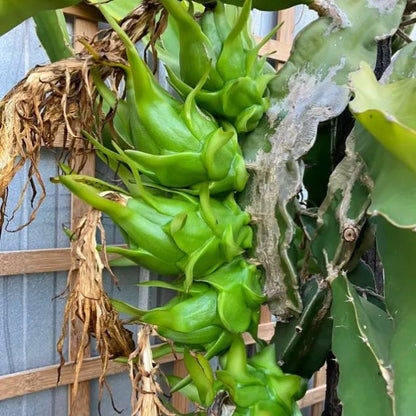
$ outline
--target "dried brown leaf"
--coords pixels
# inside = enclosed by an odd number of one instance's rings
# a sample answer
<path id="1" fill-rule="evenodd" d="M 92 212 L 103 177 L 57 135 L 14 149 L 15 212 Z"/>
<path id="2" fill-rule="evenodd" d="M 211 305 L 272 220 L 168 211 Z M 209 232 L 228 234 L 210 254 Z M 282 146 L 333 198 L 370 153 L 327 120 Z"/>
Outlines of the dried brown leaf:
<path id="1" fill-rule="evenodd" d="M 67 325 L 69 321 L 73 327 L 77 318 L 82 322 L 82 328 L 81 339 L 76 356 L 75 374 L 71 400 L 75 400 L 78 389 L 78 382 L 86 347 L 89 345 L 91 337 L 95 338 L 97 347 L 102 361 L 102 370 L 99 378 L 100 392 L 100 401 L 102 396 L 103 387 L 106 383 L 105 376 L 109 360 L 121 356 L 129 356 L 134 349 L 134 343 L 132 337 L 132 333 L 123 327 L 117 312 L 112 306 L 110 299 L 103 289 L 102 274 L 104 266 L 97 250 L 96 229 L 100 230 L 102 243 L 105 244 L 104 230 L 100 222 L 101 212 L 91 208 L 79 222 L 74 232 L 74 238 L 71 244 L 71 268 L 68 275 L 67 289 L 69 292 L 64 314 L 64 324 L 57 348 L 61 358 L 61 368 L 65 361 L 63 354 L 64 341 L 67 335 Z"/>
<path id="2" fill-rule="evenodd" d="M 159 373 L 159 367 L 153 360 L 152 351 L 150 343 L 150 336 L 152 333 L 152 327 L 149 325 L 143 325 L 138 335 L 137 349 L 129 355 L 129 373 L 132 386 L 132 395 L 131 400 L 132 412 L 132 416 L 175 416 L 175 414 L 171 413 L 163 404 L 159 397 L 162 391 L 157 381 L 157 377 Z M 137 363 L 134 362 L 137 357 Z"/>

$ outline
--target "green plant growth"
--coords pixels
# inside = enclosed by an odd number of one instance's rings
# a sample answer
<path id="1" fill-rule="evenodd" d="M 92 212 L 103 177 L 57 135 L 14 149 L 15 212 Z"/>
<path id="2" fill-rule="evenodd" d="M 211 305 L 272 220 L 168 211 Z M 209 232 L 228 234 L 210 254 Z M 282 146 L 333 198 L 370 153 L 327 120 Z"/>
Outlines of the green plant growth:
<path id="1" fill-rule="evenodd" d="M 96 93 L 96 118 L 102 111 L 112 115 L 83 134 L 120 180 L 118 186 L 72 172 L 67 166 L 55 180 L 94 208 L 108 214 L 123 234 L 128 248 L 106 247 L 107 252 L 122 255 L 117 264 L 138 264 L 167 277 L 144 285 L 172 290 L 177 294 L 166 304 L 144 311 L 113 298 L 113 307 L 130 317 L 130 323 L 149 324 L 170 344 L 154 350 L 157 357 L 172 351 L 183 352 L 189 375 L 183 379 L 169 377 L 171 391 L 179 391 L 197 404 L 198 415 L 211 414 L 209 409 L 218 395 L 226 393 L 225 405 L 237 416 L 299 416 L 297 401 L 305 394 L 306 380 L 322 366 L 331 350 L 339 363 L 338 393 L 345 416 L 411 415 L 414 411 L 416 382 L 415 288 L 416 212 L 416 47 L 414 42 L 395 42 L 400 48 L 390 66 L 382 62 L 381 52 L 390 49 L 388 40 L 398 31 L 406 39 L 403 33 L 416 10 L 415 2 L 402 0 L 344 0 L 303 2 L 320 15 L 297 36 L 288 62 L 277 72 L 267 63 L 267 57 L 258 58 L 259 48 L 277 32 L 278 26 L 257 46 L 251 36 L 250 9 L 279 10 L 301 2 L 290 1 L 232 0 L 225 2 L 159 0 L 165 11 L 159 17 L 166 28 L 156 41 L 152 32 L 152 49 L 166 66 L 170 83 L 177 93 L 175 97 L 162 88 L 120 23 L 133 4 L 96 4 L 126 49 L 126 60 L 111 61 L 111 57 L 90 49 L 96 66 L 90 71 Z M 53 60 L 71 56 L 60 12 L 46 12 L 37 19 L 39 34 Z M 257 337 L 260 308 L 266 302 L 278 320 L 270 346 Z M 377 248 L 384 270 L 383 290 L 364 260 L 366 252 Z M 116 68 L 125 85 L 122 95 L 106 82 L 104 69 Z M 256 342 L 257 352 L 248 358 L 242 334 L 248 331 Z M 50 45 L 46 31 L 62 32 L 56 45 Z M 385 75 L 378 82 L 373 71 L 381 61 Z M 219 357 L 219 368 L 211 368 L 209 359 Z M 355 119 L 346 127 L 347 111 Z"/>

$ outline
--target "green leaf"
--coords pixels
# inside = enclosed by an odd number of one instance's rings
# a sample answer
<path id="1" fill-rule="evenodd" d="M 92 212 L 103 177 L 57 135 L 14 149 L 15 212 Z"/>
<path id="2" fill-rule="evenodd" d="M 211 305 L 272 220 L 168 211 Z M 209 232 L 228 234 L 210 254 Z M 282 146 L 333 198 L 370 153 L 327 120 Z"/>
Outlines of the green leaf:
<path id="1" fill-rule="evenodd" d="M 350 104 L 351 111 L 360 122 L 385 148 L 416 173 L 416 118 L 414 114 L 414 104 L 416 100 L 416 79 L 404 79 L 391 84 L 382 85 L 378 83 L 371 68 L 366 63 L 361 63 L 361 69 L 351 75 L 352 84 L 355 94 L 355 98 Z"/>
<path id="2" fill-rule="evenodd" d="M 214 387 L 214 377 L 213 372 L 210 366 L 208 361 L 202 354 L 194 353 L 190 353 L 189 350 L 185 349 L 184 356 L 184 361 L 187 369 L 198 391 L 198 394 L 203 404 L 208 407 L 212 402 L 215 396 Z"/>
<path id="3" fill-rule="evenodd" d="M 394 376 L 395 415 L 403 415 L 412 414 L 416 406 L 416 397 L 414 393 L 416 386 L 416 305 L 415 299 L 416 289 L 415 271 L 416 267 L 416 233 L 412 230 L 396 228 L 380 216 L 377 220 L 377 245 L 384 268 L 385 284 L 385 294 L 386 306 L 391 318 L 395 330 L 390 352 L 390 358 Z"/>
<path id="4" fill-rule="evenodd" d="M 137 308 L 133 306 L 119 300 L 113 298 L 112 297 L 111 302 L 114 308 L 120 313 L 122 313 L 127 315 L 131 317 L 140 317 L 142 316 L 147 312 L 145 311 Z"/>
<path id="5" fill-rule="evenodd" d="M 394 82 L 399 81 L 406 78 L 416 78 L 416 67 L 414 63 L 415 56 L 416 52 L 416 40 L 404 47 L 395 55 L 392 63 L 385 73 L 387 76 L 389 82 Z"/>
<path id="6" fill-rule="evenodd" d="M 398 151 L 394 153 L 390 150 L 361 125 L 357 123 L 355 130 L 355 150 L 359 152 L 366 165 L 372 188 L 372 201 L 368 211 L 374 215 L 380 214 L 397 227 L 411 228 L 416 226 L 416 178 L 415 170 L 411 167 L 412 161 L 405 162 L 400 157 Z M 415 82 L 416 74 L 414 59 L 416 48 L 416 43 L 413 42 L 399 52 L 392 64 L 386 71 L 386 81 L 394 82 L 396 86 L 398 82 L 405 80 Z M 415 101 L 403 100 L 400 105 L 407 108 L 399 109 L 400 113 L 408 114 L 404 119 L 410 117 Z M 393 105 L 389 103 L 391 97 L 384 96 L 385 100 L 380 100 L 378 105 L 387 108 Z M 378 91 L 386 86 L 382 86 L 373 86 Z M 409 146 L 414 147 L 414 143 L 409 142 Z M 392 97 L 396 102 L 398 97 Z M 407 93 L 403 97 L 410 97 Z M 403 144 L 403 137 L 399 139 Z M 414 125 L 414 121 L 410 122 Z"/>
<path id="7" fill-rule="evenodd" d="M 304 303 L 304 308 L 300 316 L 285 323 L 281 322 L 276 323 L 275 333 L 272 340 L 276 348 L 276 357 L 279 364 L 285 372 L 299 375 L 308 379 L 323 365 L 330 349 L 331 341 L 332 322 L 329 318 L 329 310 L 331 299 L 330 293 L 326 283 L 315 280 L 310 280 L 305 285 L 302 299 Z"/>
<path id="8" fill-rule="evenodd" d="M 71 44 L 63 12 L 60 10 L 49 10 L 47 11 L 40 12 L 33 16 L 36 26 L 36 30 L 38 37 L 48 56 L 52 63 L 73 56 L 74 52 L 70 45 Z"/>
<path id="9" fill-rule="evenodd" d="M 362 126 L 357 125 L 355 129 L 356 145 L 356 149 L 362 156 L 367 166 L 368 172 L 372 182 L 371 201 L 368 211 L 371 215 L 380 214 L 396 226 L 409 228 L 416 226 L 416 177 L 415 172 L 391 153 L 383 146 L 367 131 Z"/>
<path id="10" fill-rule="evenodd" d="M 201 403 L 201 399 L 199 395 L 197 387 L 193 384 L 190 383 L 179 390 L 178 391 L 179 393 L 184 395 L 187 399 L 194 403 Z M 168 375 L 166 376 L 167 378 L 170 386 L 174 386 L 178 384 L 182 379 L 180 377 L 172 375 Z"/>
<path id="11" fill-rule="evenodd" d="M 327 17 L 317 19 L 303 29 L 294 42 L 291 55 L 285 66 L 279 71 L 279 76 L 271 82 L 272 94 L 276 97 L 282 97 L 289 92 L 290 78 L 304 77 L 310 73 L 309 82 L 319 84 L 329 75 L 327 81 L 330 88 L 331 81 L 339 85 L 346 85 L 351 72 L 356 70 L 362 61 L 368 62 L 372 68 L 376 62 L 377 40 L 385 37 L 399 26 L 406 1 L 398 0 L 392 2 L 374 1 L 370 6 L 366 0 L 336 0 L 322 3 L 327 7 L 324 13 Z M 314 103 L 324 104 L 330 97 L 334 102 L 341 99 L 345 100 L 345 96 L 334 96 L 329 88 L 321 89 L 321 95 L 313 95 Z M 306 100 L 310 92 L 302 84 L 302 91 Z M 349 103 L 347 99 L 345 106 Z M 367 23 L 371 21 L 371 26 Z"/>
<path id="12" fill-rule="evenodd" d="M 107 2 L 100 0 L 89 0 L 90 3 L 100 5 L 100 8 L 104 9 L 108 13 L 115 19 L 118 21 L 122 20 L 125 17 L 135 8 L 140 4 L 141 4 L 142 0 L 112 0 Z"/>
<path id="13" fill-rule="evenodd" d="M 80 0 L 17 0 L 2 0 L 0 3 L 0 35 L 2 35 L 26 19 L 42 11 L 59 9 L 80 3 Z"/>
<path id="14" fill-rule="evenodd" d="M 340 275 L 332 281 L 333 302 L 331 310 L 334 322 L 333 333 L 333 350 L 339 363 L 340 373 L 338 392 L 343 405 L 343 416 L 350 416 L 364 415 L 369 416 L 395 416 L 392 399 L 388 394 L 392 391 L 393 379 L 389 365 L 389 344 L 393 330 L 391 321 L 385 312 L 364 299 L 359 297 L 347 279 L 345 275 Z"/>
<path id="15" fill-rule="evenodd" d="M 360 261 L 356 267 L 352 271 L 348 273 L 348 279 L 353 285 L 358 286 L 363 289 L 376 290 L 374 277 L 373 273 L 371 269 L 364 261 Z"/>

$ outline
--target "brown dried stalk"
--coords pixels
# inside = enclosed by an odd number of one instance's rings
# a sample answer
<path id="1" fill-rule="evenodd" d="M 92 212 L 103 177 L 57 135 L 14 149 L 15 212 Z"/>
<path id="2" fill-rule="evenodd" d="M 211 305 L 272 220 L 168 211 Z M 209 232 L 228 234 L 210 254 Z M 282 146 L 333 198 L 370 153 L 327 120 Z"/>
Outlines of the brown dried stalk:
<path id="1" fill-rule="evenodd" d="M 134 344 L 131 332 L 124 328 L 119 320 L 118 313 L 112 306 L 111 302 L 103 288 L 102 277 L 103 263 L 97 250 L 96 233 L 97 227 L 100 231 L 102 244 L 105 244 L 104 230 L 100 221 L 101 213 L 91 208 L 79 222 L 74 232 L 71 244 L 71 268 L 68 275 L 67 289 L 69 293 L 64 313 L 64 322 L 61 336 L 58 342 L 57 348 L 61 358 L 61 368 L 65 361 L 63 354 L 64 341 L 67 335 L 67 328 L 69 319 L 73 327 L 77 318 L 81 321 L 83 325 L 80 344 L 77 353 L 73 388 L 71 400 L 75 400 L 77 393 L 79 376 L 85 352 L 85 348 L 89 345 L 91 336 L 96 339 L 96 345 L 102 361 L 101 374 L 99 378 L 100 392 L 100 401 L 102 396 L 106 370 L 110 359 L 121 356 L 129 356 L 134 349 Z"/>
<path id="2" fill-rule="evenodd" d="M 131 400 L 132 412 L 132 416 L 176 416 L 172 413 L 163 405 L 159 397 L 162 391 L 156 380 L 157 375 L 159 371 L 158 365 L 153 361 L 152 351 L 150 343 L 150 336 L 152 332 L 152 327 L 148 325 L 143 325 L 138 335 L 137 349 L 129 356 L 130 379 L 133 387 Z M 137 364 L 133 362 L 138 358 Z"/>
<path id="3" fill-rule="evenodd" d="M 83 160 L 75 166 L 72 162 L 75 156 L 82 155 L 91 150 L 91 145 L 82 135 L 83 130 L 91 131 L 95 123 L 101 123 L 94 118 L 94 107 L 96 95 L 89 72 L 93 66 L 98 67 L 95 59 L 85 49 L 74 57 L 48 65 L 37 67 L 31 70 L 26 77 L 9 92 L 0 103 L 0 233 L 3 225 L 9 185 L 16 173 L 28 162 L 29 168 L 27 181 L 21 192 L 20 199 L 8 222 L 12 220 L 15 213 L 20 207 L 29 184 L 32 189 L 32 213 L 27 223 L 18 227 L 16 231 L 32 222 L 45 196 L 45 187 L 38 168 L 41 145 L 52 147 L 58 135 L 63 136 L 63 146 L 67 151 L 59 156 L 60 161 L 69 159 L 69 164 L 75 169 L 81 169 Z M 135 43 L 148 33 L 158 34 L 164 25 L 165 17 L 156 22 L 161 6 L 156 0 L 145 0 L 120 24 Z M 125 47 L 113 30 L 108 30 L 95 36 L 90 43 L 91 49 L 97 52 L 101 61 L 125 61 Z M 103 65 L 97 68 L 104 79 L 110 76 L 120 77 L 120 69 Z M 37 187 L 41 191 L 36 203 Z"/>

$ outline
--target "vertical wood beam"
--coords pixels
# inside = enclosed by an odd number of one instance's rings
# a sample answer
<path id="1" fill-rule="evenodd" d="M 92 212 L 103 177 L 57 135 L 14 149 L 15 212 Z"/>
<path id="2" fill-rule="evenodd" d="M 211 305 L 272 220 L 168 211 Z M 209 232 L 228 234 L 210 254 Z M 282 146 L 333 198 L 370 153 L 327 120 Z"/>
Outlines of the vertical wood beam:
<path id="1" fill-rule="evenodd" d="M 259 322 L 260 324 L 267 323 L 271 322 L 271 316 L 272 316 L 270 311 L 268 305 L 265 305 L 261 306 L 260 316 L 260 320 Z"/>
<path id="2" fill-rule="evenodd" d="M 319 371 L 315 373 L 314 378 L 313 386 L 314 388 L 322 386 L 326 384 L 326 365 L 324 365 Z M 320 402 L 312 405 L 311 410 L 311 416 L 321 416 L 324 409 L 323 408 L 323 401 Z"/>
<path id="3" fill-rule="evenodd" d="M 295 21 L 295 8 L 292 8 L 278 11 L 278 16 L 277 22 L 278 24 L 283 23 L 282 27 L 278 31 L 276 35 L 276 40 L 277 40 L 288 46 L 288 48 L 291 48 L 293 43 L 293 36 Z M 278 62 L 276 66 L 277 71 L 284 63 Z"/>
<path id="4" fill-rule="evenodd" d="M 287 44 L 292 45 L 295 19 L 295 9 L 293 8 L 282 10 L 278 12 L 278 24 L 283 23 L 282 27 L 278 31 L 276 35 L 276 40 L 280 41 Z"/>
<path id="5" fill-rule="evenodd" d="M 85 381 L 78 384 L 77 398 L 73 403 L 71 399 L 72 397 L 73 385 L 69 386 L 68 414 L 71 416 L 90 416 L 90 381 Z M 75 17 L 74 20 L 74 26 L 73 30 L 75 43 L 74 44 L 76 52 L 80 51 L 83 47 L 77 40 L 80 36 L 91 37 L 97 32 L 97 22 Z M 69 358 L 71 361 L 76 360 L 77 352 L 81 345 L 82 324 L 80 320 L 76 319 L 74 325 L 70 325 L 69 340 Z M 71 228 L 74 228 L 81 217 L 85 214 L 89 206 L 71 193 Z M 95 156 L 94 152 L 90 152 L 86 157 L 85 163 L 80 173 L 92 176 L 95 174 Z M 90 356 L 90 350 L 87 346 L 84 355 L 85 358 Z M 74 159 L 74 166 L 76 169 L 77 164 L 81 163 L 80 159 Z"/>

